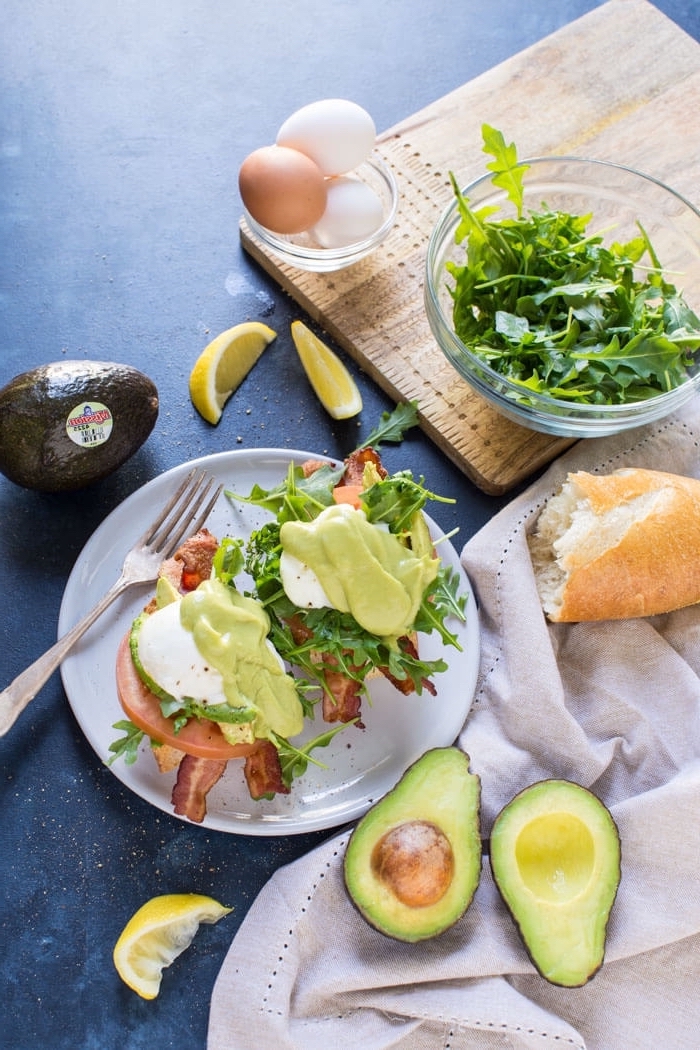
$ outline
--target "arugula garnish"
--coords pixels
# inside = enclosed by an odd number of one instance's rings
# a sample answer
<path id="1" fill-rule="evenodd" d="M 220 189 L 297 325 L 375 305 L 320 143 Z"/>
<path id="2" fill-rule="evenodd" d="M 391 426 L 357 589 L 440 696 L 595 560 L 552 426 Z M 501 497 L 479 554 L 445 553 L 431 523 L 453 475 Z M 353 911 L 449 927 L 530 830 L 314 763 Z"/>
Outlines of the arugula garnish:
<path id="1" fill-rule="evenodd" d="M 418 612 L 414 626 L 418 632 L 427 634 L 435 631 L 440 634 L 444 643 L 451 645 L 461 651 L 461 646 L 456 635 L 449 631 L 444 620 L 450 615 L 463 622 L 465 619 L 466 595 L 459 593 L 460 579 L 458 573 L 450 567 L 442 567 L 433 583 L 424 596 Z"/>
<path id="2" fill-rule="evenodd" d="M 225 536 L 220 542 L 213 559 L 213 572 L 223 583 L 230 584 L 234 579 L 244 568 L 243 540 Z"/>
<path id="3" fill-rule="evenodd" d="M 588 233 L 592 215 L 574 215 L 542 206 L 524 215 L 523 178 L 529 165 L 518 162 L 515 144 L 506 144 L 502 132 L 483 124 L 483 151 L 495 158 L 485 166 L 493 172 L 492 183 L 505 191 L 516 212 L 515 217 L 493 218 L 499 207 L 494 205 L 473 209 L 450 174 L 460 216 L 454 240 L 465 247 L 466 264 L 448 261 L 445 267 L 456 283 L 451 288 L 454 328 L 461 341 L 493 370 L 521 388 L 526 401 L 528 390 L 566 401 L 603 405 L 629 403 L 646 399 L 681 385 L 697 366 L 694 355 L 700 348 L 700 321 L 673 284 L 666 279 L 647 233 L 638 222 L 639 234 L 626 243 L 604 244 L 603 232 Z"/>
<path id="4" fill-rule="evenodd" d="M 342 478 L 344 465 L 333 468 L 330 464 L 325 464 L 305 478 L 302 468 L 290 463 L 285 480 L 273 489 L 265 490 L 256 483 L 247 497 L 229 490 L 225 493 L 229 498 L 259 506 L 275 514 L 280 523 L 289 520 L 312 520 L 326 507 L 333 503 L 332 489 Z"/>
<path id="5" fill-rule="evenodd" d="M 298 747 L 291 744 L 289 740 L 274 735 L 274 742 L 279 756 L 283 783 L 290 788 L 293 779 L 302 775 L 306 772 L 309 762 L 322 769 L 327 768 L 325 764 L 310 754 L 316 748 L 327 747 L 335 736 L 349 726 L 354 724 L 354 720 L 346 723 L 341 723 L 318 735 L 305 744 Z"/>
<path id="6" fill-rule="evenodd" d="M 279 523 L 289 520 L 313 520 L 324 508 L 333 504 L 333 488 L 341 481 L 345 468 L 343 463 L 335 467 L 325 464 L 305 478 L 302 467 L 290 464 L 284 481 L 274 488 L 267 490 L 255 484 L 247 497 L 232 491 L 227 491 L 226 495 L 230 498 L 262 507 L 276 516 Z M 382 442 L 401 442 L 406 431 L 418 423 L 417 402 L 399 403 L 391 412 L 384 412 L 380 418 L 380 423 L 370 433 L 358 448 L 371 447 L 377 449 Z M 440 497 L 431 496 L 434 500 Z"/>
<path id="7" fill-rule="evenodd" d="M 290 609 L 284 600 L 267 607 L 274 622 L 270 638 L 282 657 L 323 688 L 325 670 L 330 667 L 356 682 L 363 694 L 367 696 L 366 679 L 373 670 L 384 667 L 399 681 L 410 680 L 416 693 L 422 694 L 425 680 L 447 669 L 447 663 L 442 659 L 428 661 L 422 660 L 405 640 L 400 640 L 397 647 L 362 629 L 350 614 L 331 609 L 297 610 L 295 606 Z M 427 632 L 439 626 L 443 641 L 460 649 L 458 639 L 444 627 L 445 607 L 436 607 L 426 612 L 422 605 L 417 620 Z M 293 611 L 304 630 L 311 634 L 305 641 L 296 641 L 286 621 L 286 616 Z M 324 654 L 327 664 L 319 663 L 318 652 Z"/>
<path id="8" fill-rule="evenodd" d="M 423 479 L 415 481 L 410 471 L 401 471 L 372 485 L 361 495 L 361 502 L 370 522 L 387 524 L 392 532 L 399 534 L 410 530 L 415 514 L 423 508 L 429 500 L 446 503 L 455 503 L 454 499 L 440 496 L 429 491 L 423 486 Z"/>
<path id="9" fill-rule="evenodd" d="M 379 423 L 364 440 L 361 447 L 371 447 L 378 449 L 383 442 L 400 443 L 403 439 L 405 432 L 418 424 L 417 401 L 411 401 L 407 403 L 400 403 L 390 412 L 382 413 Z"/>
<path id="10" fill-rule="evenodd" d="M 129 720 L 123 719 L 113 724 L 113 728 L 125 734 L 111 743 L 108 749 L 113 754 L 106 764 L 110 767 L 118 758 L 122 757 L 126 765 L 134 764 L 138 756 L 138 748 L 146 734 Z"/>

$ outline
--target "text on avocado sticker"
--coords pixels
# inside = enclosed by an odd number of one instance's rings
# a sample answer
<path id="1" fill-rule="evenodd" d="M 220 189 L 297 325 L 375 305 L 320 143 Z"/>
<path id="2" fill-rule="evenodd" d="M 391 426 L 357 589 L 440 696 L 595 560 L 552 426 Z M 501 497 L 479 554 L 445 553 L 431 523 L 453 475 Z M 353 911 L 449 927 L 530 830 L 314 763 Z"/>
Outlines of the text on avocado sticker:
<path id="1" fill-rule="evenodd" d="M 113 424 L 113 416 L 108 407 L 99 402 L 82 402 L 71 411 L 66 423 L 66 430 L 68 438 L 79 446 L 88 448 L 98 446 L 106 442 L 110 436 Z"/>

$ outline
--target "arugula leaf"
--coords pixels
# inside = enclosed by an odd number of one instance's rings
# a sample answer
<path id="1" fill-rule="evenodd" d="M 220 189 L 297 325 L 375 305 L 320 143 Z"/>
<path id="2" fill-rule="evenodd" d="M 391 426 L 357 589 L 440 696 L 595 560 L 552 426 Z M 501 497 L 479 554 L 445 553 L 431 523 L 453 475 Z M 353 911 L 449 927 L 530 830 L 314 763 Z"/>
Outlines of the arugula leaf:
<path id="1" fill-rule="evenodd" d="M 484 151 L 495 158 L 485 166 L 494 173 L 492 183 L 504 189 L 518 214 L 496 218 L 497 206 L 473 210 L 451 174 L 460 220 L 454 235 L 456 243 L 465 245 L 466 262 L 447 261 L 446 272 L 452 277 L 453 319 L 456 334 L 475 355 L 522 391 L 522 401 L 528 401 L 528 393 L 548 394 L 558 399 L 593 404 L 621 404 L 642 400 L 675 388 L 697 370 L 700 347 L 700 320 L 674 285 L 667 280 L 645 229 L 638 223 L 639 234 L 625 243 L 604 244 L 603 231 L 589 233 L 590 215 L 573 215 L 546 207 L 524 214 L 523 178 L 528 166 L 519 162 L 514 144 L 507 145 L 501 132 L 484 123 L 482 130 Z"/>
<path id="2" fill-rule="evenodd" d="M 138 749 L 145 735 L 143 731 L 136 726 L 129 720 L 120 720 L 111 726 L 125 735 L 110 743 L 108 750 L 113 754 L 106 764 L 110 767 L 120 756 L 127 765 L 132 765 L 138 757 Z"/>
<path id="3" fill-rule="evenodd" d="M 378 668 L 387 668 L 394 677 L 400 680 L 410 679 L 416 692 L 422 693 L 424 681 L 445 670 L 447 665 L 443 659 L 428 661 L 422 660 L 402 641 L 397 648 L 388 645 L 380 639 L 362 630 L 350 615 L 327 609 L 305 612 L 300 618 L 304 628 L 313 630 L 314 634 L 308 641 L 297 644 L 284 624 L 279 625 L 280 631 L 274 635 L 283 656 L 298 667 L 321 688 L 326 688 L 325 675 L 328 670 L 339 671 L 357 684 L 362 694 L 367 695 L 367 676 Z M 322 652 L 326 662 L 318 663 L 318 652 Z"/>
<path id="4" fill-rule="evenodd" d="M 439 633 L 444 643 L 452 645 L 461 652 L 462 648 L 456 635 L 446 627 L 445 620 L 449 614 L 464 622 L 467 596 L 459 593 L 460 578 L 457 572 L 450 567 L 442 566 L 433 584 L 423 597 L 415 623 L 416 630 L 422 633 L 430 633 L 434 630 Z"/>
<path id="5" fill-rule="evenodd" d="M 523 176 L 529 165 L 518 165 L 518 159 L 515 144 L 506 145 L 502 132 L 486 124 L 482 124 L 483 151 L 494 156 L 495 160 L 487 163 L 486 167 L 495 173 L 492 181 L 494 185 L 505 190 L 512 202 L 517 207 L 518 216 L 522 215 L 523 197 Z"/>
<path id="6" fill-rule="evenodd" d="M 273 735 L 273 740 L 278 751 L 283 782 L 287 787 L 291 786 L 293 779 L 304 774 L 308 766 L 309 762 L 323 769 L 327 768 L 324 763 L 311 756 L 311 752 L 318 748 L 327 747 L 333 738 L 349 726 L 354 725 L 356 720 L 345 723 L 340 723 L 328 730 L 318 735 L 300 747 L 296 747 L 287 739 Z"/>
<path id="7" fill-rule="evenodd" d="M 371 447 L 378 449 L 382 442 L 400 443 L 403 439 L 405 432 L 418 424 L 417 400 L 398 404 L 392 412 L 386 412 L 382 413 L 379 424 L 370 433 L 358 448 Z"/>
<path id="8" fill-rule="evenodd" d="M 244 565 L 243 540 L 229 537 L 223 537 L 214 555 L 213 562 L 213 570 L 215 574 L 223 583 L 230 584 L 233 580 L 242 570 Z"/>
<path id="9" fill-rule="evenodd" d="M 289 520 L 311 520 L 333 502 L 332 488 L 341 480 L 344 470 L 344 466 L 333 467 L 329 464 L 324 464 L 306 478 L 301 467 L 290 463 L 285 480 L 273 489 L 267 490 L 255 484 L 247 497 L 226 489 L 226 494 L 229 498 L 259 506 L 276 515 L 280 523 Z"/>
<path id="10" fill-rule="evenodd" d="M 446 503 L 455 503 L 454 499 L 429 492 L 423 485 L 423 479 L 417 482 L 410 471 L 402 471 L 384 479 L 373 485 L 362 494 L 361 501 L 369 522 L 387 524 L 392 532 L 399 534 L 409 530 L 415 514 L 424 507 L 429 500 Z"/>

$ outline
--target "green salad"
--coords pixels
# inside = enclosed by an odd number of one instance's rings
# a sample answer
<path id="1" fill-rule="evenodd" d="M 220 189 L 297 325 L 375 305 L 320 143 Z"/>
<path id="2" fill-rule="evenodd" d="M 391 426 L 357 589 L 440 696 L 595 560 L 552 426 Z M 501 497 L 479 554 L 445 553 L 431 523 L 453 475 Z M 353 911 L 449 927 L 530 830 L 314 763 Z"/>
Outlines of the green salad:
<path id="1" fill-rule="evenodd" d="M 700 346 L 700 320 L 667 277 L 644 228 L 638 221 L 638 235 L 625 243 L 604 243 L 603 232 L 589 232 L 594 215 L 575 215 L 549 208 L 544 201 L 536 211 L 525 211 L 523 179 L 530 165 L 518 162 L 516 146 L 507 144 L 501 132 L 483 124 L 483 151 L 494 158 L 486 167 L 493 172 L 492 183 L 506 192 L 516 214 L 497 218 L 498 206 L 472 208 L 451 174 L 460 217 L 454 240 L 465 248 L 466 262 L 447 261 L 446 267 L 454 282 L 452 292 L 454 331 L 467 348 L 500 375 L 527 391 L 581 404 L 610 405 L 637 402 L 671 390 L 684 383 L 697 364 L 695 356 Z"/>

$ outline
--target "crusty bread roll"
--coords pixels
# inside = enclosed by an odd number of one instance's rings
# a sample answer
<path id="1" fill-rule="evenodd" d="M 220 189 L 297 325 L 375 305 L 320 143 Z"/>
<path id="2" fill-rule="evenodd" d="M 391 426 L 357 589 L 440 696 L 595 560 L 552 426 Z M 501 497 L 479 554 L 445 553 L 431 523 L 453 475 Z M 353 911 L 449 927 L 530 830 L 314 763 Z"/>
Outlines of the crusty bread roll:
<path id="1" fill-rule="evenodd" d="M 547 502 L 528 541 L 539 595 L 546 615 L 554 623 L 643 617 L 664 613 L 700 602 L 700 480 L 642 468 L 626 468 L 601 476 L 583 472 L 570 473 L 560 492 Z"/>

